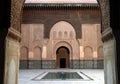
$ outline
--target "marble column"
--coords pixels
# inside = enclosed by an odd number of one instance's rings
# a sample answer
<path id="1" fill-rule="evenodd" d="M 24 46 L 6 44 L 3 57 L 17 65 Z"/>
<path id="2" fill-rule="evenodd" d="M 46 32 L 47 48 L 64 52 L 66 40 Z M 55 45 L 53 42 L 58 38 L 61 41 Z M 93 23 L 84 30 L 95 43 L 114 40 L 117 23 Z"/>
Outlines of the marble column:
<path id="1" fill-rule="evenodd" d="M 116 51 L 115 40 L 115 39 L 112 33 L 112 30 L 109 28 L 105 30 L 102 35 L 103 35 L 103 39 L 102 37 L 103 41 L 103 45 L 104 57 L 104 67 L 105 75 L 104 73 L 105 77 L 105 84 L 116 84 L 116 80 L 115 82 L 116 78 L 116 72 L 115 59 L 116 55 L 115 57 L 116 54 L 115 49 Z"/>
<path id="2" fill-rule="evenodd" d="M 4 80 L 4 84 L 18 84 L 18 80 L 19 66 L 19 60 L 20 56 L 19 58 L 20 54 L 20 41 L 19 43 L 20 37 L 20 33 L 15 30 L 12 28 L 10 28 L 8 34 L 8 36 L 6 38 L 6 48 L 5 63 L 5 71 Z"/>

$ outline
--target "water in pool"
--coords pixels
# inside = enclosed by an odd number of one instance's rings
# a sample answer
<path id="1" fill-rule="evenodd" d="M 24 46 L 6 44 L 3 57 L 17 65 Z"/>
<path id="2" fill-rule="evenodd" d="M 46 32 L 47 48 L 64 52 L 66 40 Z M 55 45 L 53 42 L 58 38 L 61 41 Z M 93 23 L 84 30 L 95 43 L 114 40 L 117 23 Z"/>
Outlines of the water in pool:
<path id="1" fill-rule="evenodd" d="M 50 72 L 46 74 L 42 79 L 60 79 L 64 80 L 69 79 L 84 79 L 76 72 Z"/>

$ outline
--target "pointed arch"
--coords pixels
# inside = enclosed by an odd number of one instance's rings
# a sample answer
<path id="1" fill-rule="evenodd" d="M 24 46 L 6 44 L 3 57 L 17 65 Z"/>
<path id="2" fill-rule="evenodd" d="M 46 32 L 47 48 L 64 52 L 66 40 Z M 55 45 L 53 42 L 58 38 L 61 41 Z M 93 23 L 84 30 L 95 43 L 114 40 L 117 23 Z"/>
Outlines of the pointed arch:
<path id="1" fill-rule="evenodd" d="M 36 60 L 41 60 L 42 55 L 42 51 L 40 47 L 39 46 L 35 46 L 37 47 L 34 47 L 33 53 L 34 51 L 34 55 L 33 59 Z"/>
<path id="2" fill-rule="evenodd" d="M 99 46 L 98 49 L 98 59 L 103 59 L 103 46 Z"/>
<path id="3" fill-rule="evenodd" d="M 22 46 L 20 49 L 20 60 L 28 60 L 28 48 L 26 46 Z"/>
<path id="4" fill-rule="evenodd" d="M 88 46 L 87 45 L 84 49 L 85 59 L 88 60 L 92 60 L 93 58 L 93 51 L 92 47 Z"/>

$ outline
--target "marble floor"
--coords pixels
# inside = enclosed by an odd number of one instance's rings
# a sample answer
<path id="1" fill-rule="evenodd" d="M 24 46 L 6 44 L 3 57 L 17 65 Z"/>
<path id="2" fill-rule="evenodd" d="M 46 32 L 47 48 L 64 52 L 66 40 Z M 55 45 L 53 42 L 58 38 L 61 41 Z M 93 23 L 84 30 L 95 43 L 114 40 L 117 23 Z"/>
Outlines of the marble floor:
<path id="1" fill-rule="evenodd" d="M 32 69 L 30 70 L 20 70 L 19 73 L 20 73 L 19 76 L 19 84 L 104 84 L 104 70 L 100 69 L 54 69 L 56 70 L 52 69 L 46 69 L 48 70 L 42 69 Z M 67 80 L 52 80 L 54 79 L 50 80 L 52 79 L 44 80 L 40 79 L 47 73 L 50 72 L 76 72 L 83 77 L 83 79 L 77 80 L 73 79 Z"/>

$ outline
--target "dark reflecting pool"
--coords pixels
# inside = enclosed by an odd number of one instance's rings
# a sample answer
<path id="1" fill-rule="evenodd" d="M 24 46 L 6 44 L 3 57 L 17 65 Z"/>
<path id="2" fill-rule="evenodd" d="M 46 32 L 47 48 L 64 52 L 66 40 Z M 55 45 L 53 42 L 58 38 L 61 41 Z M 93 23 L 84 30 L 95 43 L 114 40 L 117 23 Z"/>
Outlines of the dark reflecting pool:
<path id="1" fill-rule="evenodd" d="M 76 72 L 50 72 L 46 74 L 42 79 L 63 79 L 61 80 L 70 79 L 84 79 Z"/>

